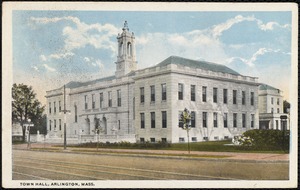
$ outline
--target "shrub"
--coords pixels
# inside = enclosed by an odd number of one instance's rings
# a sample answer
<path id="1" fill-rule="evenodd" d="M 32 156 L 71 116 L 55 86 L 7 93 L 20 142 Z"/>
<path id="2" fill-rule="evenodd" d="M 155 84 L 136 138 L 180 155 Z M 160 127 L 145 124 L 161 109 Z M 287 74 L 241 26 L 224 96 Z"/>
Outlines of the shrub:
<path id="1" fill-rule="evenodd" d="M 255 130 L 251 130 L 244 132 L 241 138 L 240 144 L 243 146 L 251 146 L 253 150 L 254 149 L 259 150 L 281 150 L 288 151 L 289 149 L 289 131 L 271 130 L 265 130 L 253 129 Z"/>

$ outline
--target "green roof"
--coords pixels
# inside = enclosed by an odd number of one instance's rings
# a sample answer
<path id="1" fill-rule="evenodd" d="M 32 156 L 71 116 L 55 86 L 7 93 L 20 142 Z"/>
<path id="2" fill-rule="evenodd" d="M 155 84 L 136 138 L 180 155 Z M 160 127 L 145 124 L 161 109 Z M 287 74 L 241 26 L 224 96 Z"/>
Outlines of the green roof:
<path id="1" fill-rule="evenodd" d="M 166 59 L 157 65 L 158 66 L 165 66 L 170 64 L 174 64 L 178 65 L 185 66 L 192 68 L 207 70 L 218 72 L 227 73 L 235 75 L 240 75 L 239 73 L 229 68 L 224 65 L 208 62 L 204 61 L 200 61 L 188 59 L 176 56 L 170 56 L 170 57 Z"/>
<path id="2" fill-rule="evenodd" d="M 279 90 L 280 92 L 280 89 L 276 88 L 266 84 L 262 84 L 259 86 L 259 90 Z"/>

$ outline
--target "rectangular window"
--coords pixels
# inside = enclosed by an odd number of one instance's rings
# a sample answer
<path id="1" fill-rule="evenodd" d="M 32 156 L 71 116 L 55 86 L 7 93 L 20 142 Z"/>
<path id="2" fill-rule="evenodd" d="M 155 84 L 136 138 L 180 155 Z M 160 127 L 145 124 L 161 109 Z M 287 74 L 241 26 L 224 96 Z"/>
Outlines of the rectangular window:
<path id="1" fill-rule="evenodd" d="M 272 96 L 271 100 L 271 104 L 273 104 L 274 100 Z"/>
<path id="2" fill-rule="evenodd" d="M 51 102 L 49 102 L 49 114 L 51 114 Z"/>
<path id="3" fill-rule="evenodd" d="M 237 113 L 233 113 L 233 127 L 236 128 L 237 126 Z"/>
<path id="4" fill-rule="evenodd" d="M 167 142 L 167 138 L 161 138 L 161 140 L 164 144 L 165 143 Z"/>
<path id="5" fill-rule="evenodd" d="M 213 115 L 213 119 L 214 127 L 217 128 L 218 126 L 218 116 L 216 112 L 214 112 Z"/>
<path id="6" fill-rule="evenodd" d="M 59 101 L 59 112 L 61 112 L 61 101 Z"/>
<path id="7" fill-rule="evenodd" d="M 52 122 L 53 121 L 49 120 L 49 129 L 51 132 L 51 128 Z"/>
<path id="8" fill-rule="evenodd" d="M 277 105 L 281 104 L 280 103 L 279 98 L 277 98 Z"/>
<path id="9" fill-rule="evenodd" d="M 166 90 L 166 84 L 162 84 L 161 87 L 162 85 L 162 101 L 166 101 L 167 97 Z"/>
<path id="10" fill-rule="evenodd" d="M 227 104 L 227 89 L 223 89 L 223 103 L 226 104 Z"/>
<path id="11" fill-rule="evenodd" d="M 150 86 L 151 96 L 151 102 L 155 102 L 155 86 L 153 85 L 154 86 Z"/>
<path id="12" fill-rule="evenodd" d="M 140 113 L 141 124 L 141 128 L 145 128 L 145 120 L 144 113 Z"/>
<path id="13" fill-rule="evenodd" d="M 144 103 L 144 87 L 141 87 L 140 90 L 140 103 Z"/>
<path id="14" fill-rule="evenodd" d="M 197 137 L 192 137 L 192 142 L 197 142 Z"/>
<path id="15" fill-rule="evenodd" d="M 155 138 L 150 138 L 150 142 L 153 143 L 155 143 Z"/>
<path id="16" fill-rule="evenodd" d="M 95 98 L 93 93 L 92 96 L 92 109 L 95 109 Z"/>
<path id="17" fill-rule="evenodd" d="M 77 122 L 77 106 L 75 104 L 74 108 L 74 112 L 75 114 L 74 113 L 75 117 L 75 122 Z"/>
<path id="18" fill-rule="evenodd" d="M 145 139 L 144 138 L 140 138 L 140 143 L 144 143 L 145 141 Z"/>
<path id="19" fill-rule="evenodd" d="M 178 86 L 178 100 L 183 100 L 183 84 L 179 83 Z"/>
<path id="20" fill-rule="evenodd" d="M 256 115 L 252 114 L 251 115 L 251 128 L 254 128 L 254 116 Z"/>
<path id="21" fill-rule="evenodd" d="M 276 130 L 280 129 L 279 128 L 279 123 L 277 119 L 276 121 Z"/>
<path id="22" fill-rule="evenodd" d="M 224 140 L 228 140 L 230 138 L 228 136 L 224 136 Z"/>
<path id="23" fill-rule="evenodd" d="M 54 120 L 54 130 L 56 130 L 56 120 Z"/>
<path id="24" fill-rule="evenodd" d="M 224 128 L 227 128 L 228 127 L 227 123 L 227 119 L 228 115 L 227 113 L 224 113 L 224 122 L 223 120 L 224 124 Z"/>
<path id="25" fill-rule="evenodd" d="M 278 107 L 277 109 L 277 113 L 280 113 L 280 109 Z"/>
<path id="26" fill-rule="evenodd" d="M 108 107 L 112 107 L 112 95 L 111 91 L 109 92 L 108 93 Z"/>
<path id="27" fill-rule="evenodd" d="M 85 102 L 85 109 L 88 109 L 88 101 L 87 103 L 88 99 L 87 101 L 87 95 L 84 96 Z"/>
<path id="28" fill-rule="evenodd" d="M 233 90 L 233 104 L 236 104 L 237 100 L 237 90 Z"/>
<path id="29" fill-rule="evenodd" d="M 245 128 L 246 128 L 246 114 L 242 114 L 242 127 Z"/>
<path id="30" fill-rule="evenodd" d="M 61 119 L 59 119 L 59 130 L 61 130 Z"/>
<path id="31" fill-rule="evenodd" d="M 214 136 L 214 140 L 219 140 L 219 137 L 218 136 Z"/>
<path id="32" fill-rule="evenodd" d="M 181 128 L 183 128 L 183 122 L 181 118 L 181 116 L 183 112 L 181 111 L 179 111 L 178 116 L 178 126 Z"/>
<path id="33" fill-rule="evenodd" d="M 167 112 L 166 111 L 162 111 L 162 128 L 167 128 Z"/>
<path id="34" fill-rule="evenodd" d="M 195 101 L 195 85 L 191 85 L 191 101 Z"/>
<path id="35" fill-rule="evenodd" d="M 121 127 L 120 120 L 118 120 L 118 128 L 120 131 Z"/>
<path id="36" fill-rule="evenodd" d="M 203 140 L 208 141 L 208 137 L 203 137 Z"/>
<path id="37" fill-rule="evenodd" d="M 246 97 L 245 91 L 242 91 L 242 105 L 245 105 L 245 101 Z"/>
<path id="38" fill-rule="evenodd" d="M 191 127 L 194 128 L 195 128 L 196 124 L 196 120 L 195 113 L 193 110 L 191 113 Z"/>
<path id="39" fill-rule="evenodd" d="M 271 113 L 274 113 L 274 108 L 271 108 Z"/>
<path id="40" fill-rule="evenodd" d="M 206 128 L 207 126 L 207 112 L 203 112 L 203 119 L 202 117 L 203 123 L 203 127 Z"/>
<path id="41" fill-rule="evenodd" d="M 103 106 L 103 93 L 100 93 L 100 108 L 104 107 Z"/>
<path id="42" fill-rule="evenodd" d="M 121 90 L 117 90 L 117 102 L 118 100 L 117 104 L 119 108 L 121 105 Z"/>
<path id="43" fill-rule="evenodd" d="M 216 103 L 217 103 L 217 99 L 218 93 L 217 95 L 218 90 L 217 92 L 218 89 L 217 88 L 213 88 L 213 102 Z"/>
<path id="44" fill-rule="evenodd" d="M 155 128 L 155 112 L 151 112 L 150 115 L 151 113 L 151 128 Z"/>
<path id="45" fill-rule="evenodd" d="M 54 102 L 54 113 L 56 113 L 56 102 Z"/>
<path id="46" fill-rule="evenodd" d="M 251 105 L 254 105 L 254 92 L 251 92 L 251 97 L 250 101 Z"/>
<path id="47" fill-rule="evenodd" d="M 183 137 L 179 137 L 179 142 L 185 142 L 185 139 Z"/>
<path id="48" fill-rule="evenodd" d="M 202 101 L 205 102 L 206 102 L 207 88 L 208 87 L 204 86 L 202 88 Z"/>

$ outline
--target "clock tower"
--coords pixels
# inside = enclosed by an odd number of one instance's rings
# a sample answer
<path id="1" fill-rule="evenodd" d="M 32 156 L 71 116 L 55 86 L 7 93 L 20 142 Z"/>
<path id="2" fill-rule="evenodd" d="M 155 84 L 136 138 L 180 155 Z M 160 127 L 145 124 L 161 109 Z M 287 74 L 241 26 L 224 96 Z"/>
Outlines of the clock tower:
<path id="1" fill-rule="evenodd" d="M 132 71 L 135 71 L 137 68 L 136 56 L 135 47 L 135 41 L 134 32 L 130 33 L 129 30 L 128 26 L 127 21 L 125 21 L 123 29 L 122 28 L 123 31 L 120 35 L 119 33 L 117 38 L 118 42 L 118 53 L 116 65 L 116 70 L 115 74 L 117 78 L 119 78 L 124 76 Z"/>

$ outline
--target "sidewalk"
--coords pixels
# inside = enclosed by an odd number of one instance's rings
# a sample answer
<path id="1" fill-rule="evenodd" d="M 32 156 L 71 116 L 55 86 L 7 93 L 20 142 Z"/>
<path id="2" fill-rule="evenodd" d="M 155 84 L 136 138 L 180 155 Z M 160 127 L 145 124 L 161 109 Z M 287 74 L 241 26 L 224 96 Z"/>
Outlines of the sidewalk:
<path id="1" fill-rule="evenodd" d="M 215 156 L 222 160 L 234 160 L 255 161 L 284 161 L 289 162 L 289 154 L 282 154 L 260 153 L 250 153 L 228 152 L 213 152 L 191 151 L 190 155 L 196 155 L 200 157 L 202 156 L 209 159 L 210 156 L 213 157 Z M 132 149 L 117 149 L 99 148 L 98 150 L 99 153 L 111 153 L 132 154 L 155 155 L 176 155 L 181 156 L 179 155 L 185 156 L 189 155 L 188 152 L 187 151 L 169 150 L 154 150 Z M 63 151 L 63 147 L 53 147 L 58 144 L 31 143 L 31 149 L 44 149 L 49 151 L 54 150 L 59 151 Z M 71 152 L 77 152 L 75 153 L 82 152 L 82 153 L 95 152 L 95 154 L 97 150 L 94 148 L 83 148 L 67 147 L 67 150 Z M 27 144 L 20 144 L 16 145 L 13 145 L 13 149 L 20 149 L 27 150 Z"/>

